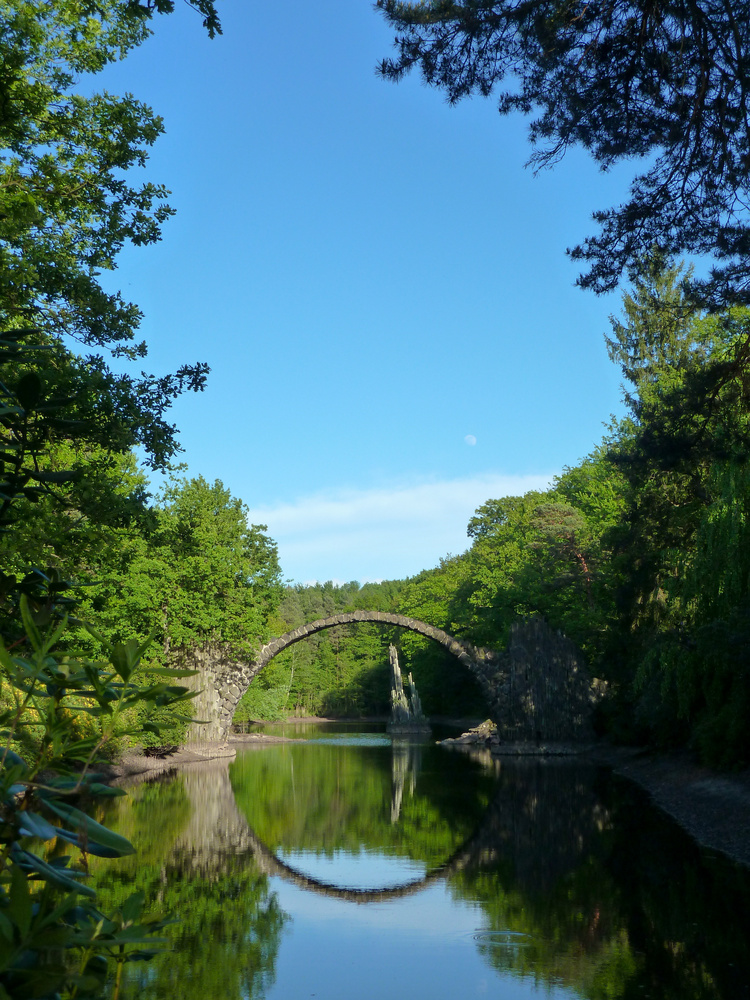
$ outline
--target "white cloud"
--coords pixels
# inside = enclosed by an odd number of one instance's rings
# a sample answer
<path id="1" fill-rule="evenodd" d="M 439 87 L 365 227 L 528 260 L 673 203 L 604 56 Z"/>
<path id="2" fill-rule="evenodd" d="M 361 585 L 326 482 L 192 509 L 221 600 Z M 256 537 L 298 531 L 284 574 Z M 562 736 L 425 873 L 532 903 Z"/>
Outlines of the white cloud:
<path id="1" fill-rule="evenodd" d="M 258 507 L 250 511 L 250 522 L 266 524 L 270 535 L 278 542 L 280 561 L 285 577 L 301 582 L 356 579 L 360 581 L 404 578 L 436 565 L 444 555 L 462 553 L 469 545 L 465 527 L 476 508 L 490 499 L 521 494 L 534 489 L 545 489 L 553 475 L 508 476 L 497 474 L 483 474 L 471 478 L 369 489 L 328 491 L 272 507 Z"/>

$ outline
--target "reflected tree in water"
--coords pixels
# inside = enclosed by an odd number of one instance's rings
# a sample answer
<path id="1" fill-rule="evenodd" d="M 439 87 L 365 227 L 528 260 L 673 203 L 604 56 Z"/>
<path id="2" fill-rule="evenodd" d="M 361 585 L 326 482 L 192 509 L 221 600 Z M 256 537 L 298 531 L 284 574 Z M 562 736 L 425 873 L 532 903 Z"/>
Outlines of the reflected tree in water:
<path id="1" fill-rule="evenodd" d="M 708 857 L 667 818 L 654 810 L 638 790 L 604 772 L 548 762 L 515 762 L 500 767 L 498 788 L 483 824 L 489 847 L 476 865 L 450 876 L 449 885 L 456 898 L 479 904 L 487 919 L 487 930 L 477 935 L 477 949 L 499 971 L 550 983 L 565 983 L 590 1000 L 627 1000 L 645 996 L 667 1000 L 731 1000 L 750 997 L 750 961 L 747 944 L 750 927 L 750 873 L 722 859 Z"/>
<path id="2" fill-rule="evenodd" d="M 171 780 L 146 782 L 135 787 L 127 799 L 118 799 L 108 820 L 115 829 L 131 829 L 141 851 L 125 864 L 108 867 L 96 872 L 102 899 L 113 909 L 134 890 L 143 890 L 151 906 L 177 919 L 167 930 L 170 950 L 154 958 L 145 968 L 129 967 L 125 995 L 146 1000 L 169 1000 L 181 996 L 245 1000 L 263 997 L 275 977 L 275 963 L 286 917 L 269 887 L 268 877 L 259 873 L 251 855 L 234 852 L 232 816 L 217 818 L 216 810 L 227 803 L 221 768 L 187 770 Z"/>
<path id="3" fill-rule="evenodd" d="M 392 753 L 390 747 L 305 746 L 289 744 L 267 748 L 260 754 L 246 754 L 229 767 L 237 804 L 252 829 L 271 851 L 308 851 L 331 858 L 337 850 L 358 854 L 363 848 L 422 862 L 428 870 L 443 864 L 475 831 L 493 792 L 494 778 L 468 761 L 442 753 L 436 748 L 425 747 L 420 772 L 415 771 L 420 759 L 416 749 L 410 764 L 408 751 L 403 759 L 398 743 Z M 467 782 L 467 773 L 475 773 Z"/>

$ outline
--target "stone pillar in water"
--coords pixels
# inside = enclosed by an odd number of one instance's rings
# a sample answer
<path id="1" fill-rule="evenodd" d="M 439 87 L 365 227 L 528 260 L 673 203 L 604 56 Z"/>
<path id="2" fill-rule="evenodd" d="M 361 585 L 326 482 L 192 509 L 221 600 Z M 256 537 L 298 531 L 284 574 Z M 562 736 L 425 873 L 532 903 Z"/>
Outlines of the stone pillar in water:
<path id="1" fill-rule="evenodd" d="M 398 822 L 400 815 L 404 793 L 408 793 L 409 797 L 413 797 L 416 789 L 416 775 L 420 769 L 421 749 L 419 745 L 409 741 L 394 741 L 392 745 L 392 781 L 391 824 Z"/>
<path id="2" fill-rule="evenodd" d="M 410 707 L 412 719 L 420 721 L 427 721 L 422 710 L 421 703 L 411 672 L 410 672 L 408 677 L 410 689 Z"/>
<path id="3" fill-rule="evenodd" d="M 389 658 L 391 669 L 391 714 L 387 729 L 391 733 L 414 733 L 430 731 L 429 723 L 424 715 L 413 677 L 409 674 L 410 697 L 406 697 L 396 648 L 392 643 L 389 647 Z"/>
<path id="4" fill-rule="evenodd" d="M 409 722 L 411 715 L 409 703 L 404 690 L 402 677 L 396 648 L 392 643 L 389 647 L 389 658 L 391 670 L 391 708 L 390 723 L 401 725 Z"/>

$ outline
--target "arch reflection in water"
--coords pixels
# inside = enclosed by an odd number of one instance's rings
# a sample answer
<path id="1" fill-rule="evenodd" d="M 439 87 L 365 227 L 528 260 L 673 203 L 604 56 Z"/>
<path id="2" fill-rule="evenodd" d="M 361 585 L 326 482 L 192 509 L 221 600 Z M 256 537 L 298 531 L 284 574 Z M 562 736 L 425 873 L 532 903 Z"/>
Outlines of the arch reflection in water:
<path id="1" fill-rule="evenodd" d="M 593 824 L 607 822 L 585 778 L 571 785 L 557 780 L 558 771 L 547 763 L 509 772 L 517 779 L 497 781 L 501 766 L 486 753 L 475 754 L 473 759 L 402 740 L 382 752 L 366 754 L 340 746 L 334 752 L 317 743 L 313 754 L 307 747 L 275 747 L 260 760 L 246 756 L 230 767 L 236 798 L 248 820 L 247 843 L 265 873 L 285 878 L 299 887 L 334 898 L 364 903 L 403 898 L 451 876 L 495 864 L 504 854 L 516 858 L 515 873 L 529 888 L 549 886 L 579 858 Z M 374 868 L 385 869 L 384 860 L 406 860 L 399 872 L 422 868 L 420 877 L 397 877 L 382 886 L 362 885 Z M 346 884 L 313 874 L 321 869 L 333 872 L 344 868 L 354 877 Z"/>
<path id="2" fill-rule="evenodd" d="M 236 800 L 259 842 L 271 856 L 284 859 L 285 869 L 298 869 L 305 860 L 347 858 L 350 871 L 359 857 L 366 873 L 375 854 L 394 863 L 404 862 L 403 872 L 422 871 L 431 882 L 453 859 L 478 826 L 495 784 L 495 777 L 469 761 L 417 743 L 402 741 L 375 746 L 328 745 L 318 741 L 310 745 L 287 744 L 240 756 L 230 769 Z M 369 872 L 359 883 L 341 888 L 362 890 L 358 898 L 363 901 L 372 890 Z M 388 887 L 401 892 L 403 881 L 414 881 L 407 875 L 395 878 Z"/>
<path id="3" fill-rule="evenodd" d="M 748 997 L 748 877 L 702 855 L 639 797 L 593 769 L 549 761 L 477 762 L 439 748 L 341 747 L 284 745 L 245 753 L 229 769 L 225 763 L 184 775 L 119 808 L 126 829 L 144 851 L 136 821 L 147 824 L 146 863 L 159 908 L 182 906 L 191 931 L 184 939 L 186 950 L 137 981 L 144 998 L 166 996 L 177 984 L 169 965 L 214 1000 L 295 1000 L 313 993 L 330 1000 L 430 997 L 435 1000 L 492 995 L 534 996 L 543 982 L 557 995 L 616 1000 L 645 995 L 673 1000 L 725 1000 Z M 374 853 L 426 872 L 419 886 L 382 888 L 369 899 L 348 879 L 336 880 L 336 860 L 345 855 L 363 866 Z M 297 863 L 315 856 L 334 867 L 324 879 Z M 223 979 L 214 986 L 206 970 L 219 962 Z M 244 981 L 230 971 L 244 963 Z M 159 841 L 170 845 L 157 862 Z M 228 913 L 216 917 L 219 898 Z M 234 955 L 223 950 L 234 940 Z"/>

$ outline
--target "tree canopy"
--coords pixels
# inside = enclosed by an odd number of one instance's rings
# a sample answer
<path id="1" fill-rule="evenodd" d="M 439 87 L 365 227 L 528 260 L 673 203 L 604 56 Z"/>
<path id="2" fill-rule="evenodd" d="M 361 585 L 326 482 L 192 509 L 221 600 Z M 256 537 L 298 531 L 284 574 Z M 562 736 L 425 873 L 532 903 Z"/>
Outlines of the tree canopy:
<path id="1" fill-rule="evenodd" d="M 498 96 L 501 115 L 516 111 L 531 116 L 532 165 L 551 165 L 575 144 L 587 149 L 604 170 L 625 159 L 638 159 L 644 167 L 632 182 L 629 200 L 594 214 L 601 230 L 569 252 L 588 267 L 578 282 L 599 292 L 615 288 L 624 273 L 635 275 L 641 258 L 656 246 L 672 257 L 704 255 L 714 259 L 709 275 L 691 281 L 692 291 L 705 305 L 717 307 L 750 302 L 750 218 L 747 207 L 750 190 L 750 7 L 747 3 L 691 2 L 680 0 L 653 3 L 553 0 L 517 3 L 510 0 L 427 0 L 378 0 L 377 5 L 396 31 L 396 55 L 381 62 L 380 75 L 396 81 L 416 66 L 427 83 L 444 89 L 451 103 L 473 93 Z"/>
<path id="2" fill-rule="evenodd" d="M 96 5 L 75 0 L 52 4 L 38 0 L 0 0 L 0 530 L 4 559 L 0 582 L 0 605 L 10 595 L 11 616 L 17 596 L 15 574 L 27 572 L 26 596 L 36 594 L 45 569 L 79 569 L 94 525 L 118 527 L 143 512 L 143 484 L 126 501 L 113 470 L 132 463 L 131 449 L 139 447 L 142 463 L 165 470 L 179 449 L 175 428 L 166 417 L 174 398 L 185 390 L 202 390 L 209 369 L 204 363 L 187 364 L 166 375 L 132 370 L 148 352 L 137 336 L 142 313 L 104 280 L 125 244 L 145 245 L 161 239 L 161 227 L 171 214 L 165 186 L 136 178 L 164 124 L 151 108 L 130 96 L 92 91 L 95 74 L 146 40 L 153 15 L 172 12 L 173 0 L 104 0 Z M 211 37 L 221 30 L 213 0 L 193 3 Z M 33 522 L 37 531 L 36 544 L 29 528 Z"/>
<path id="3" fill-rule="evenodd" d="M 183 391 L 203 389 L 208 369 L 204 363 L 184 364 L 174 374 L 127 373 L 126 361 L 137 362 L 147 354 L 146 344 L 136 340 L 141 314 L 137 306 L 107 288 L 101 273 L 113 270 L 123 245 L 147 245 L 160 239 L 162 225 L 172 213 L 163 184 L 133 181 L 133 173 L 146 163 L 149 148 L 163 131 L 162 119 L 130 94 L 91 93 L 90 79 L 108 63 L 122 58 L 148 36 L 151 15 L 172 11 L 172 0 L 152 0 L 144 5 L 128 0 L 106 0 L 94 5 L 73 0 L 52 4 L 35 0 L 0 0 L 0 393 L 6 450 L 13 452 L 7 493 L 23 488 L 23 474 L 31 467 L 38 473 L 39 455 L 51 437 L 94 441 L 119 452 L 140 444 L 147 464 L 164 468 L 177 451 L 176 430 L 164 417 L 173 399 Z M 196 5 L 211 36 L 221 30 L 212 0 L 200 0 Z M 114 367 L 107 356 L 119 359 Z"/>

